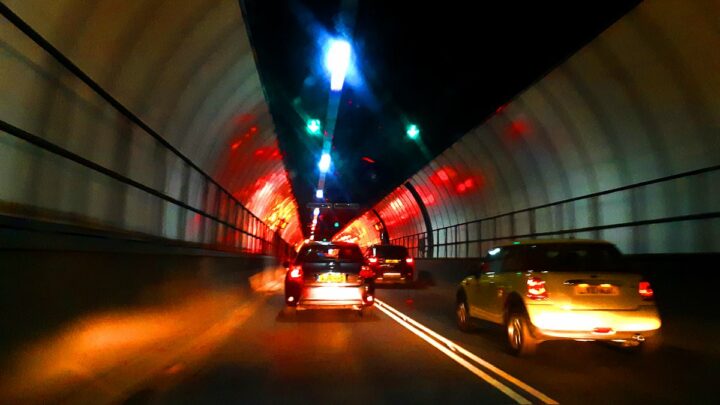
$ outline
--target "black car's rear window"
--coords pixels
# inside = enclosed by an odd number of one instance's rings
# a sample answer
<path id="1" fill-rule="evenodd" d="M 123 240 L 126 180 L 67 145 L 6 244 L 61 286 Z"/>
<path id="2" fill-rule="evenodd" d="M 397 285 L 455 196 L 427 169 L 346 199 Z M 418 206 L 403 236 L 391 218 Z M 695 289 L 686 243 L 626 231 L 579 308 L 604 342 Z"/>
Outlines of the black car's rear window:
<path id="1" fill-rule="evenodd" d="M 406 248 L 401 246 L 376 246 L 373 253 L 376 257 L 396 259 L 402 259 L 408 257 L 408 252 Z"/>
<path id="2" fill-rule="evenodd" d="M 532 268 L 539 270 L 566 271 L 590 270 L 609 271 L 607 270 L 617 271 L 621 269 L 621 261 L 622 257 L 619 251 L 613 245 L 597 244 L 540 244 L 527 246 L 526 255 L 527 264 Z"/>
<path id="3" fill-rule="evenodd" d="M 362 253 L 360 249 L 357 245 L 312 245 L 303 247 L 299 253 L 297 260 L 301 262 L 318 261 L 333 261 L 337 260 L 346 261 L 362 261 L 363 259 Z"/>

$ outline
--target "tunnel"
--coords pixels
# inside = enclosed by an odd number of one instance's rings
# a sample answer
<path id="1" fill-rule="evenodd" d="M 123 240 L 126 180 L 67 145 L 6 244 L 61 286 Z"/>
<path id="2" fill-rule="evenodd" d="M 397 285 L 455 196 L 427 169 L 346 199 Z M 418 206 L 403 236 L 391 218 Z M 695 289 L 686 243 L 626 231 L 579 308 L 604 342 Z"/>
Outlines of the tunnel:
<path id="1" fill-rule="evenodd" d="M 298 156 L 312 154 L 279 135 L 288 131 L 259 34 L 274 29 L 251 1 L 2 0 L 0 35 L 0 360 L 0 403 L 317 403 L 464 402 L 476 394 L 482 403 L 608 403 L 712 403 L 714 378 L 720 370 L 720 349 L 713 336 L 720 331 L 713 289 L 720 247 L 720 167 L 720 5 L 714 1 L 647 0 L 631 5 L 599 32 L 482 115 L 471 116 L 471 128 L 457 135 L 437 133 L 443 146 L 423 155 L 407 175 L 364 155 L 361 171 L 380 176 L 392 171 L 399 180 L 378 186 L 377 197 L 360 202 L 313 198 L 317 174 L 296 171 Z M 543 239 L 606 240 L 619 248 L 627 266 L 653 284 L 662 321 L 663 349 L 646 359 L 609 348 L 549 342 L 529 364 L 502 352 L 502 330 L 488 326 L 466 335 L 455 328 L 454 309 L 459 284 L 496 246 Z M 375 312 L 358 320 L 346 314 L 306 316 L 291 322 L 280 313 L 287 265 L 315 235 L 316 225 L 325 228 L 320 240 L 357 245 L 364 251 L 374 245 L 391 244 L 406 248 L 417 269 L 413 288 L 378 288 Z M 309 10 L 297 1 L 270 5 L 304 16 Z M 311 208 L 333 208 L 320 223 Z M 358 1 L 342 1 L 340 8 L 358 7 Z M 342 109 L 354 104 L 338 94 Z"/>

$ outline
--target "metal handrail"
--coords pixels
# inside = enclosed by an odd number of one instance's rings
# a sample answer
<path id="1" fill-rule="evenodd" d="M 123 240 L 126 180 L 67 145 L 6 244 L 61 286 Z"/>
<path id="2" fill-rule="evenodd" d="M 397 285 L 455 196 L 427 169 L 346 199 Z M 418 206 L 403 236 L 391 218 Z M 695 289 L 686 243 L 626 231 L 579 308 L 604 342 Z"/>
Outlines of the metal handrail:
<path id="1" fill-rule="evenodd" d="M 720 218 L 720 211 L 635 221 L 570 229 L 563 229 L 554 231 L 538 232 L 531 231 L 530 233 L 501 236 L 496 235 L 491 238 L 482 238 L 470 239 L 467 235 L 464 241 L 455 240 L 447 243 L 447 232 L 453 229 L 456 233 L 460 227 L 477 224 L 525 213 L 533 213 L 538 210 L 558 206 L 576 201 L 587 200 L 601 196 L 638 188 L 650 185 L 693 176 L 720 170 L 720 164 L 684 172 L 624 186 L 549 203 L 504 213 L 483 218 L 438 228 L 431 230 L 439 236 L 441 231 L 446 233 L 445 242 L 436 241 L 424 247 L 429 250 L 442 247 L 462 245 L 468 246 L 472 243 L 492 242 L 502 240 L 572 234 L 576 233 L 593 232 L 616 228 L 631 227 L 664 223 L 706 219 Z M 397 243 L 414 242 L 412 248 L 419 249 L 418 242 L 420 238 L 427 239 L 428 231 L 400 236 L 391 239 L 391 243 Z M 467 257 L 469 249 L 465 251 Z M 531 229 L 535 229 L 533 223 Z"/>
<path id="2" fill-rule="evenodd" d="M 276 232 L 250 211 L 234 196 L 224 187 L 166 140 L 157 132 L 104 89 L 61 52 L 4 4 L 0 1 L 0 12 L 3 16 L 37 45 L 45 51 L 66 69 L 120 113 L 180 159 L 202 176 L 207 183 L 212 184 L 241 210 L 244 214 L 256 220 L 261 227 L 260 234 L 268 234 L 271 239 L 266 239 L 236 226 L 204 210 L 196 208 L 188 204 L 87 159 L 46 140 L 39 136 L 32 134 L 5 121 L 0 119 L 0 129 L 5 132 L 30 143 L 52 153 L 65 158 L 157 197 L 203 216 L 216 222 L 238 231 L 252 238 L 258 239 L 269 246 L 273 245 L 272 240 Z M 280 238 L 283 243 L 288 243 Z"/>
<path id="3" fill-rule="evenodd" d="M 206 180 L 219 188 L 253 217 L 259 220 L 261 220 L 251 212 L 225 188 L 159 134 L 146 123 L 105 90 L 67 57 L 31 27 L 8 7 L 4 4 L 0 2 L 0 13 L 29 38 L 54 58 L 59 63 L 84 83 L 119 112 L 139 127 L 145 132 L 203 176 Z"/>

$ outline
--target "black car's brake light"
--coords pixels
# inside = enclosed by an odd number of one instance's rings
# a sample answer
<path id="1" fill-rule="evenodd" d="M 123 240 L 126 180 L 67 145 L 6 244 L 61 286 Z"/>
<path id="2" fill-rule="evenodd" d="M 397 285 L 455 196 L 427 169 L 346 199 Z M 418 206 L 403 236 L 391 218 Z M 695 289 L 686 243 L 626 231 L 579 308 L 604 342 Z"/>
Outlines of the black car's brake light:
<path id="1" fill-rule="evenodd" d="M 375 273 L 370 267 L 366 266 L 362 266 L 360 271 L 359 276 L 364 279 L 369 279 L 374 277 Z"/>
<path id="2" fill-rule="evenodd" d="M 303 277 L 303 272 L 302 267 L 301 265 L 297 265 L 292 267 L 289 273 L 289 278 L 295 280 L 301 280 Z"/>

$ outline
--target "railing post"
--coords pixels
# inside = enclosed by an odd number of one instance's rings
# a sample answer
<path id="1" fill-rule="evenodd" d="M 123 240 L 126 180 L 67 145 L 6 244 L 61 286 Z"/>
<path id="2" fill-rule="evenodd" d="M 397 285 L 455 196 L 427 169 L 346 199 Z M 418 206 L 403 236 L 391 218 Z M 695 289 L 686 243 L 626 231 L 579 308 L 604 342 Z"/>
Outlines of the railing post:
<path id="1" fill-rule="evenodd" d="M 433 232 L 432 225 L 429 214 L 424 203 L 418 192 L 410 182 L 406 182 L 404 185 L 408 190 L 410 192 L 419 208 L 424 220 L 427 234 L 428 234 L 427 243 L 429 250 L 429 258 L 433 258 L 434 256 L 433 252 L 434 244 Z"/>
<path id="2" fill-rule="evenodd" d="M 466 253 L 465 257 L 467 258 L 470 256 L 469 253 L 469 248 L 470 244 L 469 239 L 469 223 L 466 223 L 465 226 L 465 237 Z"/>
<path id="3" fill-rule="evenodd" d="M 498 235 L 497 224 L 497 217 L 493 217 L 493 243 L 497 242 Z"/>
<path id="4" fill-rule="evenodd" d="M 594 196 L 590 198 L 590 222 L 591 226 L 596 227 L 600 226 L 601 222 L 599 204 L 599 196 Z M 593 232 L 593 237 L 596 239 L 601 239 L 601 231 L 596 228 Z"/>
<path id="5" fill-rule="evenodd" d="M 478 236 L 477 238 L 479 243 L 478 250 L 481 258 L 483 255 L 483 241 L 482 243 L 483 235 L 483 230 L 482 232 L 483 225 L 483 221 L 481 220 L 479 221 L 478 222 L 478 230 L 477 234 Z"/>
<path id="6" fill-rule="evenodd" d="M 532 238 L 533 237 L 534 237 L 536 233 L 535 208 L 531 208 L 529 211 L 530 232 Z"/>
<path id="7" fill-rule="evenodd" d="M 460 225 L 456 225 L 454 226 L 455 230 L 455 240 L 453 245 L 455 248 L 453 249 L 455 252 L 454 256 L 456 257 L 460 256 L 458 253 L 458 246 L 460 246 L 460 242 L 458 240 L 458 231 L 460 227 Z"/>
<path id="8" fill-rule="evenodd" d="M 510 220 L 510 231 L 511 237 L 513 240 L 516 236 L 515 216 L 514 212 L 509 214 Z"/>

